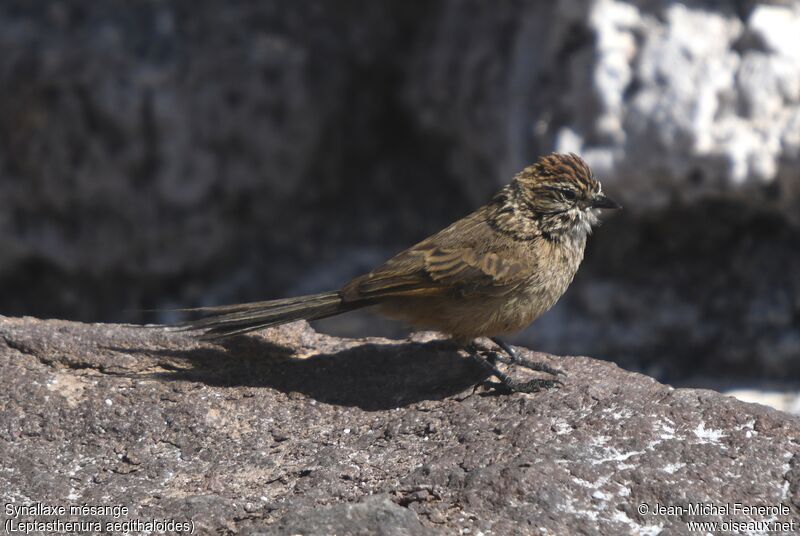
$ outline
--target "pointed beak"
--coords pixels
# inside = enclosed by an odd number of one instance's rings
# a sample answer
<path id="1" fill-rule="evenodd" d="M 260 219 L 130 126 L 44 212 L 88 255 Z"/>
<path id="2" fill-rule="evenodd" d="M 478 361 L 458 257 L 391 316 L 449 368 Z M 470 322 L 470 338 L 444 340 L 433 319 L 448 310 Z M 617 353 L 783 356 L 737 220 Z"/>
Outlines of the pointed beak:
<path id="1" fill-rule="evenodd" d="M 591 208 L 606 209 L 620 209 L 623 207 L 613 200 L 603 194 L 599 194 L 594 197 L 591 203 Z"/>

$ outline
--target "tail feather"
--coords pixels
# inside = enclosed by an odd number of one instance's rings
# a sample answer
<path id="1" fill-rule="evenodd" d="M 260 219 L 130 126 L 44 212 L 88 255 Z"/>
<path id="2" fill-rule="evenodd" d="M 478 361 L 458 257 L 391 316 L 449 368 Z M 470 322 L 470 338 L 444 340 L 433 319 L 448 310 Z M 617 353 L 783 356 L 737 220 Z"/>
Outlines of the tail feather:
<path id="1" fill-rule="evenodd" d="M 344 303 L 339 292 L 327 292 L 319 294 L 276 300 L 226 306 L 201 308 L 189 310 L 212 314 L 206 317 L 186 322 L 177 326 L 183 330 L 205 330 L 201 338 L 206 340 L 219 339 L 303 319 L 314 320 L 332 316 L 367 305 L 358 303 Z"/>
<path id="2" fill-rule="evenodd" d="M 340 304 L 341 300 L 337 293 L 327 293 L 323 294 L 305 296 L 283 300 L 277 300 L 227 306 L 195 309 L 200 312 L 211 312 L 210 316 L 184 323 L 187 329 L 200 329 L 208 327 L 219 327 L 225 325 L 236 325 L 256 320 L 279 319 L 290 316 L 294 313 L 300 313 L 301 317 L 286 320 L 290 321 L 302 318 L 304 314 L 313 314 L 319 309 L 327 309 Z"/>

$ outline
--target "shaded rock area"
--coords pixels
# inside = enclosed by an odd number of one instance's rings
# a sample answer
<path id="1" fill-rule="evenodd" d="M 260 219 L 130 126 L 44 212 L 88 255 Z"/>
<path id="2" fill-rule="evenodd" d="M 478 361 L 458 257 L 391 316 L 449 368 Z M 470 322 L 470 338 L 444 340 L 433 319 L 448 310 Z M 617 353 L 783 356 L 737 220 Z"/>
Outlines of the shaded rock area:
<path id="1" fill-rule="evenodd" d="M 93 320 L 123 319 L 123 309 L 164 306 L 165 301 L 217 301 L 232 298 L 259 277 L 270 293 L 296 283 L 299 267 L 323 261 L 331 272 L 353 270 L 359 256 L 341 258 L 353 244 L 375 248 L 394 233 L 400 242 L 461 216 L 467 203 L 456 179 L 441 170 L 438 145 L 418 130 L 402 112 L 397 94 L 403 57 L 396 52 L 407 48 L 435 4 L 381 6 L 372 2 L 336 3 L 274 1 L 227 4 L 210 1 L 149 4 L 11 1 L 0 5 L 0 195 L 8 208 L 0 213 L 0 281 L 11 288 L 34 277 L 37 284 L 2 297 L 2 313 Z"/>
<path id="2" fill-rule="evenodd" d="M 568 375 L 562 389 L 530 394 L 501 395 L 490 386 L 473 387 L 484 374 L 447 342 L 424 333 L 407 340 L 335 338 L 319 334 L 302 322 L 233 339 L 223 346 L 198 342 L 192 335 L 158 328 L 0 317 L 0 482 L 5 503 L 125 505 L 128 519 L 192 521 L 197 533 L 242 534 L 451 534 L 459 531 L 477 534 L 688 533 L 688 521 L 778 521 L 800 527 L 800 419 L 762 406 L 743 403 L 710 391 L 672 388 L 599 360 L 522 352 L 562 368 Z M 785 508 L 777 514 L 656 512 L 657 505 L 686 507 L 698 503 Z"/>
<path id="3" fill-rule="evenodd" d="M 667 382 L 688 381 L 705 376 L 721 381 L 800 380 L 800 230 L 791 227 L 777 214 L 722 201 L 705 201 L 690 208 L 677 207 L 637 219 L 627 213 L 604 224 L 589 241 L 587 257 L 571 288 L 553 310 L 526 330 L 517 340 L 523 345 L 547 351 L 610 358 L 625 368 L 639 370 Z"/>

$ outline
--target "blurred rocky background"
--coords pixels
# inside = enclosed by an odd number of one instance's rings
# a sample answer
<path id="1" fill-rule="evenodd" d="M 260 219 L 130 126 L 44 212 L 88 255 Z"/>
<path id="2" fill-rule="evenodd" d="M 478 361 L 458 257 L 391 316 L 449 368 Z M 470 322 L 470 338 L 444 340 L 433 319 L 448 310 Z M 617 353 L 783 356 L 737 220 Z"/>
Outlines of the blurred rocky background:
<path id="1" fill-rule="evenodd" d="M 554 309 L 515 340 L 540 350 L 602 357 L 673 383 L 784 388 L 800 376 L 800 2 L 563 0 L 555 2 L 429 0 L 417 2 L 326 1 L 2 1 L 0 13 L 0 313 L 92 321 L 169 322 L 174 316 L 138 310 L 263 299 L 332 288 L 475 208 L 537 155 L 555 150 L 581 153 L 625 209 L 596 231 L 576 282 Z M 342 335 L 394 334 L 399 328 L 359 314 L 319 323 L 322 330 Z"/>

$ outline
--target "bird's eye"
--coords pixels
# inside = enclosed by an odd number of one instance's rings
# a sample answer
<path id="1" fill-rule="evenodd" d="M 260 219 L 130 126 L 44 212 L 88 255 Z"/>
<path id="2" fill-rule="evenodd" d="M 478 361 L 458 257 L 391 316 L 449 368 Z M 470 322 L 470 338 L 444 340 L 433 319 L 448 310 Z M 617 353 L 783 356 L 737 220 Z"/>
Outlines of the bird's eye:
<path id="1" fill-rule="evenodd" d="M 575 191 L 568 189 L 561 189 L 559 191 L 565 199 L 570 200 L 570 201 L 575 199 L 577 195 Z"/>

